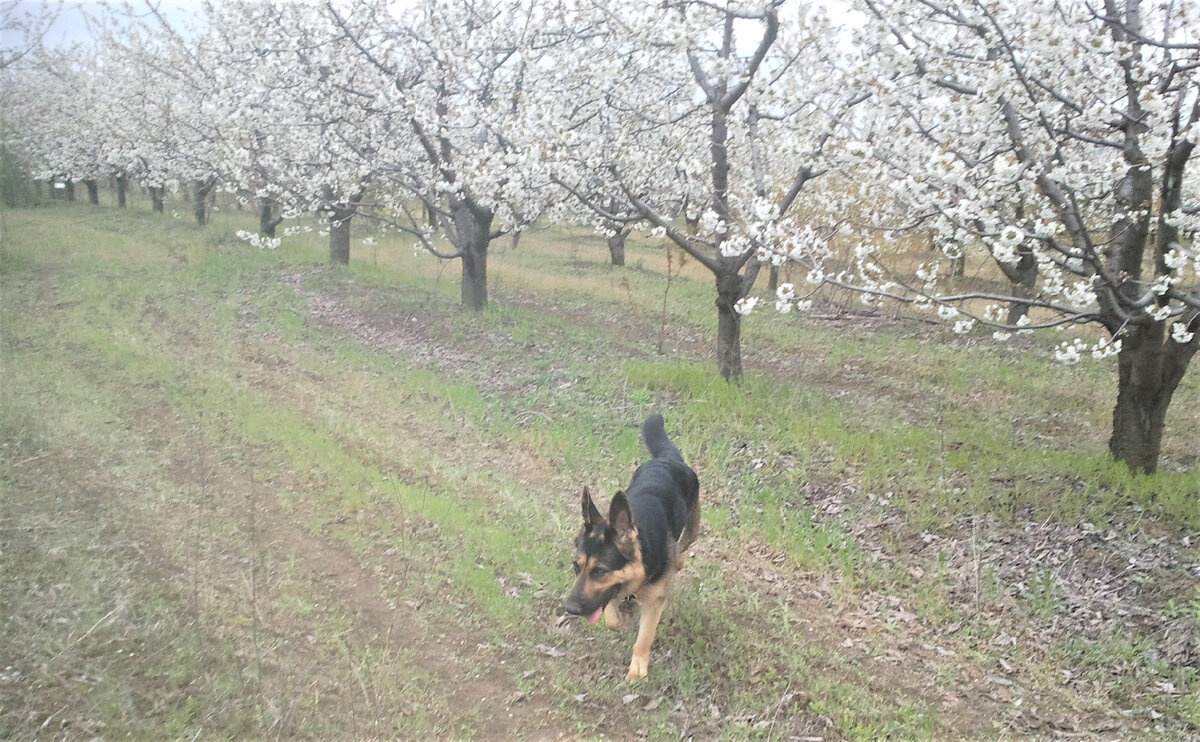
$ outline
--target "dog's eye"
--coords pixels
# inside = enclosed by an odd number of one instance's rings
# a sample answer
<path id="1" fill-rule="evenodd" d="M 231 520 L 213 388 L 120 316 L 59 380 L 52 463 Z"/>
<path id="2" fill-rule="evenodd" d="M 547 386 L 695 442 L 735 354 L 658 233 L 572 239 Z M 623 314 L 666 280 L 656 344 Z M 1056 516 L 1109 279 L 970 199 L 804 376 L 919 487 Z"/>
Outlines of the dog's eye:
<path id="1" fill-rule="evenodd" d="M 607 575 L 609 571 L 602 567 L 594 567 L 591 572 L 591 577 L 594 579 L 600 579 Z"/>

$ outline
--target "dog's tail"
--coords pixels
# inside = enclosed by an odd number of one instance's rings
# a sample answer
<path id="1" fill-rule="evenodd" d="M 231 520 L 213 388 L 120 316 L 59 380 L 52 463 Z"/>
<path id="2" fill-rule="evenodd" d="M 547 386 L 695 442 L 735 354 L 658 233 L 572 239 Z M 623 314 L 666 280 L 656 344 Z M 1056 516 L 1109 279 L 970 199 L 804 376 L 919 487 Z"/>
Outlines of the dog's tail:
<path id="1" fill-rule="evenodd" d="M 660 458 L 673 459 L 682 462 L 683 458 L 680 452 L 667 436 L 665 432 L 663 417 L 659 414 L 652 414 L 642 424 L 642 436 L 646 447 L 654 458 Z"/>

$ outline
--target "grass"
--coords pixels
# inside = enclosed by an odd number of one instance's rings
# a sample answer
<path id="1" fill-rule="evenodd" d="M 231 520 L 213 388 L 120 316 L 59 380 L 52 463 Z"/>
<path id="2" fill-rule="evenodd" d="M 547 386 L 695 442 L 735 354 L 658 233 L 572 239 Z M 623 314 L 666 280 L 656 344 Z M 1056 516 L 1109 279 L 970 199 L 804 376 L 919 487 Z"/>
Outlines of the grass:
<path id="1" fill-rule="evenodd" d="M 1184 563 L 1162 570 L 1164 590 L 1145 605 L 1157 618 L 1124 637 L 1081 638 L 1006 654 L 1005 635 L 1028 640 L 1063 611 L 1061 576 L 1049 567 L 1031 571 L 1019 593 L 1001 564 L 981 563 L 992 541 L 1031 524 L 1086 522 L 1141 538 L 1176 537 L 1199 524 L 1192 378 L 1176 394 L 1162 474 L 1135 478 L 1101 456 L 1112 371 L 1096 365 L 1058 373 L 1035 338 L 1014 353 L 906 323 L 749 317 L 745 335 L 749 376 L 740 387 L 719 380 L 710 357 L 711 287 L 694 265 L 685 265 L 665 311 L 667 356 L 657 353 L 666 262 L 657 245 L 635 240 L 626 271 L 604 266 L 604 245 L 572 229 L 539 231 L 492 255 L 493 306 L 477 316 L 458 311 L 455 270 L 387 242 L 344 269 L 326 267 L 318 236 L 296 238 L 274 253 L 257 252 L 230 236 L 247 216 L 224 212 L 208 230 L 144 214 L 78 206 L 5 212 L 8 236 L 0 253 L 4 322 L 2 545 L 7 573 L 0 664 L 18 679 L 0 681 L 0 727 L 7 735 L 270 736 L 665 736 L 904 738 L 991 737 L 1007 728 L 1036 732 L 1038 720 L 993 697 L 985 679 L 1002 658 L 1045 709 L 1087 708 L 1092 719 L 1117 719 L 1130 734 L 1194 732 L 1196 677 L 1185 667 L 1154 662 L 1156 629 L 1174 620 L 1195 630 Z M 648 682 L 629 690 L 619 679 L 633 638 L 574 625 L 556 627 L 582 485 L 614 491 L 643 456 L 634 423 L 658 410 L 703 481 L 705 532 L 667 611 Z M 1100 696 L 1060 680 L 1063 667 L 1100 684 Z M 1181 692 L 1155 695 L 1161 681 Z"/>

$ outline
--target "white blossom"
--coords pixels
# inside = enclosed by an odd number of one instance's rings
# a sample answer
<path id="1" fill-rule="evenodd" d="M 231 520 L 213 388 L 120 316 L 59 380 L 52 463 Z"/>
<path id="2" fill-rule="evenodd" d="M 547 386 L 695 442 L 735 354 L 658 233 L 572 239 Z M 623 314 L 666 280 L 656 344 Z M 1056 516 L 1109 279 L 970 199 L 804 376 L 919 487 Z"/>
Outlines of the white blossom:
<path id="1" fill-rule="evenodd" d="M 745 316 L 751 314 L 759 301 L 759 297 L 744 297 L 736 302 L 734 307 L 738 314 Z"/>
<path id="2" fill-rule="evenodd" d="M 1102 360 L 1120 352 L 1123 342 L 1119 339 L 1111 342 L 1105 338 L 1101 338 L 1091 349 L 1091 354 L 1095 360 Z"/>
<path id="3" fill-rule="evenodd" d="M 279 247 L 281 243 L 281 238 L 269 237 L 256 233 L 252 233 L 245 230 L 237 230 L 235 233 L 237 237 L 257 248 L 273 250 Z"/>
<path id="4" fill-rule="evenodd" d="M 1086 349 L 1086 344 L 1081 338 L 1075 338 L 1072 342 L 1062 342 L 1055 351 L 1055 359 L 1059 362 L 1067 365 L 1071 365 L 1079 362 Z"/>
<path id="5" fill-rule="evenodd" d="M 1010 248 L 1018 246 L 1025 240 L 1025 234 L 1023 230 L 1013 225 L 1005 226 L 1001 231 L 999 239 L 1000 244 Z"/>

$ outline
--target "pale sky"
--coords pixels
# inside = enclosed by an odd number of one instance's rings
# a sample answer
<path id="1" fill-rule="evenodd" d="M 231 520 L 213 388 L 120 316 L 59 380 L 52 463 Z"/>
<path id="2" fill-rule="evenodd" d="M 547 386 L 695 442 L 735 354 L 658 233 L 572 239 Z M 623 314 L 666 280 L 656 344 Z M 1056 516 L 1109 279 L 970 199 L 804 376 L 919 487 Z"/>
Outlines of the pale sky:
<path id="1" fill-rule="evenodd" d="M 88 41 L 90 36 L 85 17 L 89 13 L 96 15 L 102 11 L 104 3 L 93 0 L 66 0 L 62 2 L 43 0 L 19 0 L 10 14 L 6 12 L 1 29 L 0 45 L 8 47 L 20 44 L 22 39 L 14 35 L 10 24 L 12 19 L 28 19 L 49 12 L 55 15 L 55 20 L 44 38 L 50 46 L 64 46 Z M 200 13 L 201 0 L 157 0 L 156 4 L 166 19 L 173 21 L 183 21 Z M 129 5 L 134 14 L 148 14 L 148 6 L 145 0 L 130 0 Z"/>
<path id="2" fill-rule="evenodd" d="M 56 19 L 44 40 L 51 46 L 63 46 L 89 41 L 89 31 L 84 17 L 86 13 L 98 14 L 105 4 L 96 0 L 64 0 L 60 3 L 56 0 L 18 0 L 11 13 L 6 13 L 0 26 L 0 47 L 6 48 L 21 45 L 22 39 L 14 34 L 10 26 L 11 18 L 28 18 L 58 8 Z M 201 13 L 201 0 L 149 0 L 157 5 L 161 12 L 169 21 L 183 23 Z M 815 4 L 823 6 L 831 19 L 838 23 L 846 23 L 852 27 L 863 20 L 848 10 L 849 0 L 815 0 Z M 148 14 L 148 0 L 129 0 L 129 5 L 135 14 Z"/>

